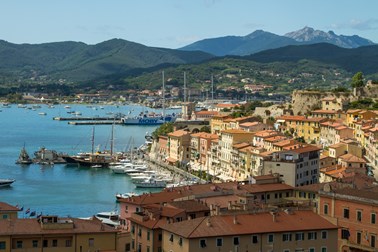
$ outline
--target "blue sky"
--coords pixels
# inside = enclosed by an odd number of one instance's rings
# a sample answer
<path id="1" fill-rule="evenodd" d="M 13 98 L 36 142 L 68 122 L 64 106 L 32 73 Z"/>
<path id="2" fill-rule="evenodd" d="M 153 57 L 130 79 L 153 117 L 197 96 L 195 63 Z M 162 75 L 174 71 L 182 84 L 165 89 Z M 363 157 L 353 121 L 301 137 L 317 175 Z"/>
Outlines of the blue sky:
<path id="1" fill-rule="evenodd" d="M 178 48 L 201 39 L 231 35 L 243 36 L 260 29 L 281 35 L 307 26 L 320 30 L 326 31 L 333 30 L 336 34 L 351 35 L 355 34 L 366 38 L 378 43 L 378 0 L 372 0 L 260 0 L 111 0 L 1 0 L 0 7 L 0 39 L 15 43 L 39 43 L 65 41 L 81 41 L 91 45 L 114 38 L 119 38 L 140 43 L 149 46 L 172 48 Z"/>

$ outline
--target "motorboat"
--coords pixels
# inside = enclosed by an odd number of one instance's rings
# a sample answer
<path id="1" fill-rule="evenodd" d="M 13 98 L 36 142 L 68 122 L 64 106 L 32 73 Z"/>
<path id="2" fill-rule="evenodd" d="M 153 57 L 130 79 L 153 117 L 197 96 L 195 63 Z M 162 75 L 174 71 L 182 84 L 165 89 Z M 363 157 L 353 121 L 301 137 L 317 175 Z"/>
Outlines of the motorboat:
<path id="1" fill-rule="evenodd" d="M 14 181 L 15 183 L 15 179 L 0 179 L 0 187 L 5 187 L 10 186 Z"/>
<path id="2" fill-rule="evenodd" d="M 100 220 L 105 224 L 113 227 L 117 227 L 120 225 L 120 221 L 118 212 L 116 211 L 112 211 L 108 212 L 100 212 L 95 215 L 96 218 Z"/>
<path id="3" fill-rule="evenodd" d="M 138 188 L 165 188 L 167 184 L 167 182 L 162 180 L 157 180 L 151 177 L 152 178 L 147 179 L 143 181 L 138 182 L 134 182 L 135 186 Z"/>
<path id="4" fill-rule="evenodd" d="M 126 199 L 134 196 L 138 196 L 140 195 L 134 192 L 128 192 L 126 193 L 117 193 L 116 195 L 116 199 L 118 200 L 122 199 Z"/>

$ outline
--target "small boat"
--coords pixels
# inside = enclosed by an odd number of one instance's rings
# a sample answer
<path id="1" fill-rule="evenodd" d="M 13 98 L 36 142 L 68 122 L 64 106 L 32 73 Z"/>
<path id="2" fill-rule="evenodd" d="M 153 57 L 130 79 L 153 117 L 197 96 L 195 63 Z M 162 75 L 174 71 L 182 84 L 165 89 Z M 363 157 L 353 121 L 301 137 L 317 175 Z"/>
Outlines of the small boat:
<path id="1" fill-rule="evenodd" d="M 138 196 L 140 195 L 134 192 L 128 192 L 126 193 L 117 193 L 116 195 L 116 199 L 118 200 L 122 199 L 126 199 L 134 196 Z"/>
<path id="2" fill-rule="evenodd" d="M 47 113 L 45 112 L 40 112 L 37 114 L 42 115 L 47 115 Z"/>
<path id="3" fill-rule="evenodd" d="M 5 187 L 9 186 L 14 182 L 16 181 L 13 179 L 0 179 L 0 187 Z"/>
<path id="4" fill-rule="evenodd" d="M 118 212 L 114 211 L 110 211 L 112 212 L 100 212 L 95 215 L 96 218 L 100 220 L 105 224 L 114 227 L 118 227 L 120 224 L 119 216 Z"/>
<path id="5" fill-rule="evenodd" d="M 91 165 L 91 168 L 102 168 L 102 165 L 98 164 L 96 165 Z"/>
<path id="6" fill-rule="evenodd" d="M 70 109 L 71 107 L 67 105 L 63 107 L 66 109 Z"/>
<path id="7" fill-rule="evenodd" d="M 167 185 L 167 181 L 157 180 L 153 178 L 150 178 L 140 182 L 134 182 L 135 186 L 138 188 L 165 188 Z"/>
<path id="8" fill-rule="evenodd" d="M 19 156 L 20 157 L 16 160 L 16 164 L 19 164 L 28 165 L 32 163 L 32 160 L 28 154 L 25 148 L 25 145 L 21 150 Z"/>

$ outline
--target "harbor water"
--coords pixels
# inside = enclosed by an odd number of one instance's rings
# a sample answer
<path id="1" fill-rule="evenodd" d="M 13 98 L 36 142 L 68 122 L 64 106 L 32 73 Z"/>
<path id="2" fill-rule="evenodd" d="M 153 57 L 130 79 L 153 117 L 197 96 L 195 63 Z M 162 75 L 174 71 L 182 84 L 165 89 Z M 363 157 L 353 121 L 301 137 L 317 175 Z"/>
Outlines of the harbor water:
<path id="1" fill-rule="evenodd" d="M 91 107 L 83 105 L 73 105 L 68 109 L 61 105 L 57 105 L 53 108 L 49 108 L 45 105 L 35 109 L 18 108 L 16 104 L 8 108 L 2 108 L 0 114 L 0 178 L 11 178 L 17 180 L 9 187 L 0 188 L 0 201 L 23 207 L 24 211 L 20 212 L 20 217 L 27 217 L 25 210 L 35 211 L 37 215 L 41 213 L 51 215 L 82 217 L 92 216 L 98 212 L 113 210 L 117 208 L 115 193 L 133 192 L 140 193 L 158 190 L 154 189 L 146 190 L 136 189 L 128 176 L 121 174 L 115 174 L 108 168 L 88 168 L 58 164 L 51 166 L 34 164 L 25 166 L 14 164 L 24 144 L 29 156 L 34 157 L 34 152 L 42 147 L 59 152 L 71 154 L 91 151 L 92 132 L 94 128 L 94 147 L 100 150 L 110 149 L 112 130 L 112 125 L 82 125 L 78 126 L 70 125 L 65 121 L 54 121 L 53 117 L 70 117 L 74 115 L 66 114 L 68 110 L 79 111 L 84 117 L 111 116 L 116 113 L 133 114 L 139 113 L 146 108 L 135 106 L 99 106 Z M 155 130 L 157 126 L 136 126 L 114 125 L 114 151 L 127 151 L 131 148 L 141 146 L 145 141 L 146 132 L 150 133 Z"/>

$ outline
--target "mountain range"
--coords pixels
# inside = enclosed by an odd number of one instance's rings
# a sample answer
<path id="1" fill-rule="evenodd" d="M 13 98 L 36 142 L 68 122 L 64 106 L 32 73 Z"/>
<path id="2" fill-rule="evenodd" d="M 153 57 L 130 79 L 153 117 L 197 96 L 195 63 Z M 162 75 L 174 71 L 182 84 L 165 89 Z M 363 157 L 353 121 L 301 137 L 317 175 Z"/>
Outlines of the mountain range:
<path id="1" fill-rule="evenodd" d="M 320 43 L 330 43 L 345 48 L 356 48 L 362 46 L 373 45 L 374 43 L 367 39 L 354 35 L 353 36 L 337 35 L 332 31 L 326 32 L 318 30 L 309 27 L 305 27 L 297 31 L 290 32 L 282 36 L 261 30 L 257 30 L 252 33 L 245 36 L 230 36 L 206 39 L 198 41 L 183 47 L 179 50 L 196 51 L 203 51 L 218 56 L 235 55 L 244 56 L 270 49 L 278 48 L 290 45 L 302 45 Z"/>
<path id="2" fill-rule="evenodd" d="M 324 32 L 305 27 L 304 29 L 281 36 L 271 33 L 259 30 L 244 37 L 231 36 L 206 40 L 197 42 L 180 49 L 171 49 L 152 47 L 120 39 L 113 39 L 93 45 L 73 41 L 38 44 L 15 44 L 0 40 L 0 85 L 7 86 L 17 86 L 21 84 L 74 84 L 79 82 L 86 85 L 114 83 L 118 81 L 121 85 L 125 79 L 132 81 L 132 77 L 173 66 L 185 65 L 188 69 L 199 63 L 209 72 L 226 71 L 211 67 L 211 62 L 222 60 L 226 56 L 218 57 L 214 55 L 232 55 L 227 57 L 242 59 L 244 64 L 280 62 L 298 62 L 303 59 L 333 65 L 351 73 L 362 70 L 365 74 L 378 74 L 378 46 L 369 40 L 356 36 L 350 36 L 336 35 L 332 32 Z M 227 66 L 230 70 L 238 68 L 236 61 L 228 61 L 236 64 Z"/>

